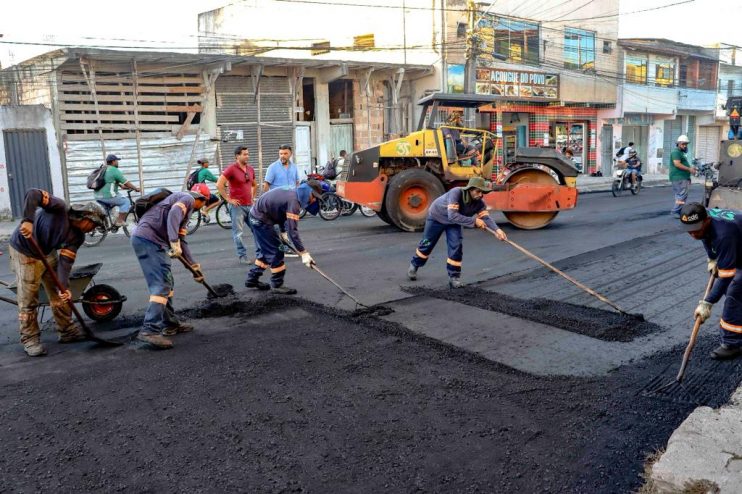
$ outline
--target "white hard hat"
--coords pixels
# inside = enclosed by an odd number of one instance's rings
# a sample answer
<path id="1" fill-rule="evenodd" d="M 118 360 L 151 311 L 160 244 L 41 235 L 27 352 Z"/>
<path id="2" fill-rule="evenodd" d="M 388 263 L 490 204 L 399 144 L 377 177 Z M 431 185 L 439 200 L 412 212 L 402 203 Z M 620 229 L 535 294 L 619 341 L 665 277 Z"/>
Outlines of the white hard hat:
<path id="1" fill-rule="evenodd" d="M 689 143 L 689 139 L 688 139 L 687 135 L 681 135 L 677 138 L 676 142 L 679 143 Z"/>

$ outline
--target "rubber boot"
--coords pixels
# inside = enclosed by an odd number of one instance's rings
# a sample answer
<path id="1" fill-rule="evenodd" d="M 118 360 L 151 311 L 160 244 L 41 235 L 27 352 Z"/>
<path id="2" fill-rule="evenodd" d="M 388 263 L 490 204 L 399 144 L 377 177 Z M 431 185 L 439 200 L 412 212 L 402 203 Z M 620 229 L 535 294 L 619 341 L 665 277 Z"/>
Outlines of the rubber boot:
<path id="1" fill-rule="evenodd" d="M 407 276 L 409 280 L 414 281 L 417 279 L 417 270 L 418 268 L 412 264 L 410 264 L 408 269 L 407 272 Z"/>
<path id="2" fill-rule="evenodd" d="M 24 349 L 27 355 L 31 357 L 38 357 L 43 356 L 47 354 L 46 350 L 39 341 L 31 341 L 24 344 Z"/>
<path id="3" fill-rule="evenodd" d="M 456 277 L 449 277 L 449 288 L 454 289 L 461 288 L 465 285 L 461 282 L 460 278 Z"/>
<path id="4" fill-rule="evenodd" d="M 271 293 L 283 295 L 292 295 L 297 293 L 297 290 L 292 288 L 282 286 L 280 287 L 275 287 L 271 288 Z"/>
<path id="5" fill-rule="evenodd" d="M 712 359 L 719 360 L 723 360 L 732 359 L 738 357 L 742 354 L 742 346 L 731 346 L 724 344 L 722 344 L 712 351 L 710 355 Z"/>

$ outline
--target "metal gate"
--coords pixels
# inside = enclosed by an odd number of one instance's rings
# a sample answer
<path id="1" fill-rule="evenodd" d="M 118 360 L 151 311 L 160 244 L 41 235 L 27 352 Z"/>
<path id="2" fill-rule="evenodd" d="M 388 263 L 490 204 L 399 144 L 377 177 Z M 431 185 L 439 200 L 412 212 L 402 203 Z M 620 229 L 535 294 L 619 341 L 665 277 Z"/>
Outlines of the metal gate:
<path id="1" fill-rule="evenodd" d="M 604 176 L 611 176 L 612 172 L 613 146 L 613 129 L 612 125 L 603 125 L 601 131 L 601 158 L 602 172 Z"/>
<path id="2" fill-rule="evenodd" d="M 14 218 L 22 217 L 25 194 L 29 188 L 40 188 L 52 193 L 52 186 L 49 156 L 47 144 L 47 135 L 45 129 L 24 129 L 20 130 L 3 130 L 3 135 L 12 213 Z"/>
<path id="3" fill-rule="evenodd" d="M 669 166 L 670 162 L 670 155 L 675 146 L 677 138 L 682 134 L 681 120 L 679 116 L 672 120 L 665 120 L 664 124 L 663 145 L 664 148 L 663 153 L 664 158 L 663 159 L 665 166 Z M 688 156 L 692 156 L 690 153 Z"/>
<path id="4" fill-rule="evenodd" d="M 715 126 L 701 126 L 699 128 L 697 153 L 703 162 L 717 162 L 719 159 L 719 151 L 721 139 L 721 127 Z"/>
<path id="5" fill-rule="evenodd" d="M 353 152 L 353 123 L 339 123 L 337 124 L 331 124 L 331 128 L 332 146 L 329 153 L 335 158 L 339 157 L 339 152 L 344 149 L 349 154 Z"/>

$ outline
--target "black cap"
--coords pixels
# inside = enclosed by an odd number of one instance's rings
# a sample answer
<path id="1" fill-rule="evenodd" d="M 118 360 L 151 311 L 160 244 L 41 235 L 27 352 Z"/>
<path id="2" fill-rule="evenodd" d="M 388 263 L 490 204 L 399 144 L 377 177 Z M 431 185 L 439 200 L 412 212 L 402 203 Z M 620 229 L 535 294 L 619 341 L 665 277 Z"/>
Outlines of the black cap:
<path id="1" fill-rule="evenodd" d="M 119 161 L 120 159 L 120 158 L 113 154 L 109 154 L 106 158 L 106 162 L 109 163 L 113 161 Z"/>
<path id="2" fill-rule="evenodd" d="M 703 227 L 704 220 L 709 216 L 705 207 L 699 203 L 686 203 L 681 209 L 680 214 L 680 220 L 682 228 L 685 231 L 691 232 L 699 230 Z"/>

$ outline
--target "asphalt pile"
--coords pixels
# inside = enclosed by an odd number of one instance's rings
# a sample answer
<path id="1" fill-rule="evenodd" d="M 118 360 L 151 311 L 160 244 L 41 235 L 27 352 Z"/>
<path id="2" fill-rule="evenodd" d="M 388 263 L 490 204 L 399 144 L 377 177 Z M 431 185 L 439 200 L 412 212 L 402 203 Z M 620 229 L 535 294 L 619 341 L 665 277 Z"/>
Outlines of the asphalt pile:
<path id="1" fill-rule="evenodd" d="M 376 318 L 353 319 L 349 314 L 297 300 L 267 296 L 255 299 L 212 302 L 182 313 L 192 319 L 205 318 L 194 333 L 177 336 L 175 350 L 156 352 L 124 348 L 81 352 L 77 358 L 51 357 L 33 369 L 6 369 L 0 375 L 0 485 L 19 491 L 104 491 L 333 492 L 353 490 L 368 492 L 408 491 L 455 492 L 632 492 L 643 482 L 640 475 L 646 455 L 665 445 L 668 437 L 695 405 L 652 398 L 641 393 L 649 381 L 679 362 L 683 348 L 676 348 L 600 378 L 535 377 L 489 361 Z M 714 404 L 726 402 L 732 382 L 739 383 L 739 373 L 727 372 L 727 382 L 711 382 Z M 703 356 L 715 343 L 713 338 L 700 339 L 689 373 L 702 372 L 708 360 Z"/>
<path id="2" fill-rule="evenodd" d="M 624 315 L 616 312 L 543 298 L 523 299 L 500 293 L 470 287 L 454 290 L 419 287 L 405 287 L 404 290 L 408 292 L 452 301 L 486 310 L 497 312 L 563 329 L 606 341 L 628 342 L 635 338 L 662 331 L 662 327 L 654 323 L 642 321 L 635 317 Z"/>

